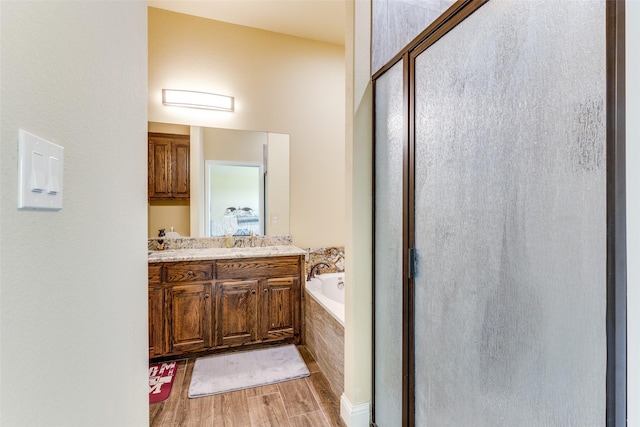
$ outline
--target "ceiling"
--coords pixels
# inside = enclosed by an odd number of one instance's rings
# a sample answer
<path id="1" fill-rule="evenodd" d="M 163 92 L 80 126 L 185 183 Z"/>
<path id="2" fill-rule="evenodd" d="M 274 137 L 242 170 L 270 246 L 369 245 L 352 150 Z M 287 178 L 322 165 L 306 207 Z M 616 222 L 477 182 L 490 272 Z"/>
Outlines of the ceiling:
<path id="1" fill-rule="evenodd" d="M 344 46 L 345 28 L 345 0 L 148 0 L 148 6 L 201 17 L 285 34 Z"/>

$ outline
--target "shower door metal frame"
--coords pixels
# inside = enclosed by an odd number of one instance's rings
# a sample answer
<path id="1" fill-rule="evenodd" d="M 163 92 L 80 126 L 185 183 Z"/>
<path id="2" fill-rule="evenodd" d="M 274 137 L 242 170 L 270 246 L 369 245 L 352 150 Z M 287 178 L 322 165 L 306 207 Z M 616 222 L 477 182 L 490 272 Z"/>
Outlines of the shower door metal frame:
<path id="1" fill-rule="evenodd" d="M 626 267 L 627 263 L 626 250 L 625 119 L 625 0 L 606 0 L 606 145 L 607 163 L 606 178 L 607 242 L 606 323 L 607 356 L 606 379 L 606 427 L 620 427 L 626 425 L 627 404 L 626 329 Z M 403 203 L 403 338 L 402 365 L 403 385 L 402 408 L 402 426 L 415 426 L 414 309 L 413 253 L 415 245 L 414 186 L 415 178 L 415 124 L 413 91 L 415 87 L 414 61 L 417 56 L 490 0 L 459 0 L 446 11 L 400 52 L 372 76 L 375 100 L 376 79 L 399 61 L 403 62 L 404 85 L 403 91 L 405 134 L 404 140 Z M 373 156 L 373 195 L 375 201 L 375 101 L 372 111 L 374 143 Z M 375 309 L 373 315 L 372 342 L 373 362 L 372 374 L 375 378 Z M 372 426 L 375 426 L 375 379 L 372 392 Z M 374 248 L 376 229 L 372 230 Z M 375 308 L 375 274 L 373 295 Z M 375 225 L 375 207 L 373 213 Z"/>
<path id="2" fill-rule="evenodd" d="M 606 386 L 607 406 L 607 427 L 626 426 L 627 412 L 627 362 L 626 358 L 627 322 L 627 295 L 626 216 L 625 126 L 625 0 L 606 0 L 606 74 L 607 78 L 606 119 L 607 187 L 607 372 Z"/>

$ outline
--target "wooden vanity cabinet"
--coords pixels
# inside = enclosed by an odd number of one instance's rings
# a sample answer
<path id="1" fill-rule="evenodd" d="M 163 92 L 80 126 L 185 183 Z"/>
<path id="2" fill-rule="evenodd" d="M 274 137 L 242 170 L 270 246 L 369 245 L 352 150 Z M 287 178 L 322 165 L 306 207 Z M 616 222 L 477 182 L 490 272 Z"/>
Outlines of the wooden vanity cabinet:
<path id="1" fill-rule="evenodd" d="M 189 135 L 180 135 L 157 133 L 150 133 L 148 135 L 148 197 L 150 201 L 157 200 L 189 200 L 190 196 L 189 158 L 190 140 Z"/>
<path id="2" fill-rule="evenodd" d="M 160 275 L 161 269 L 160 265 L 149 265 L 149 277 L 148 281 L 149 285 L 148 292 L 148 311 L 149 355 L 150 358 L 160 356 L 164 353 L 163 334 L 164 323 L 163 318 L 163 290 L 161 284 Z"/>
<path id="3" fill-rule="evenodd" d="M 169 262 L 149 265 L 149 358 L 164 356 L 196 354 L 206 351 L 278 341 L 299 343 L 301 324 L 301 283 L 304 261 L 302 256 L 277 257 L 189 262 Z"/>
<path id="4" fill-rule="evenodd" d="M 211 303 L 214 285 L 210 283 L 194 283 L 170 286 L 166 289 L 165 298 L 165 317 L 167 336 L 167 351 L 172 354 L 203 351 L 212 347 Z"/>
<path id="5" fill-rule="evenodd" d="M 290 277 L 265 279 L 261 285 L 261 325 L 260 338 L 265 341 L 285 339 L 295 337 L 299 335 L 300 304 L 299 305 L 300 294 L 300 286 L 298 277 Z"/>
<path id="6" fill-rule="evenodd" d="M 175 354 L 202 351 L 212 347 L 212 326 L 211 322 L 212 304 L 214 289 L 214 266 L 212 262 L 176 262 L 162 265 L 162 283 L 166 285 L 164 289 L 164 314 L 165 349 L 168 354 Z"/>
<path id="7" fill-rule="evenodd" d="M 223 346 L 228 347 L 241 345 L 257 341 L 259 337 L 258 322 L 258 294 L 259 282 L 255 280 L 242 280 L 240 281 L 223 281 L 217 283 L 215 324 L 216 328 L 216 346 Z"/>
<path id="8" fill-rule="evenodd" d="M 298 343 L 300 339 L 300 316 L 301 298 L 300 279 L 302 272 L 303 259 L 299 257 L 271 257 L 273 258 L 225 260 L 218 261 L 216 265 L 217 278 L 232 279 L 223 283 L 229 288 L 251 278 L 257 285 L 250 290 L 251 303 L 257 305 L 256 315 L 251 317 L 253 322 L 251 330 L 255 330 L 256 338 L 250 341 L 264 342 L 289 340 Z M 233 306 L 226 307 L 222 302 L 217 305 L 218 314 L 216 319 L 218 330 L 224 332 L 218 336 L 217 344 L 222 346 L 227 338 L 227 334 L 237 327 L 236 322 L 230 312 L 242 313 Z M 232 325 L 226 325 L 231 321 Z"/>

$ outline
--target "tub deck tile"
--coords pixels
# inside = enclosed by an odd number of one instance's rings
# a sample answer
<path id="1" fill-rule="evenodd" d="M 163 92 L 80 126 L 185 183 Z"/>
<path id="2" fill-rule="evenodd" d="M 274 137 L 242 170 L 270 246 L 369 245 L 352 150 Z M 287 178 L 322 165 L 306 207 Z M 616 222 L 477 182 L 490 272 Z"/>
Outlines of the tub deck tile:
<path id="1" fill-rule="evenodd" d="M 344 392 L 344 328 L 317 302 L 311 297 L 307 295 L 305 299 L 305 343 L 311 355 L 316 361 L 320 369 L 326 377 L 334 393 L 339 396 Z"/>

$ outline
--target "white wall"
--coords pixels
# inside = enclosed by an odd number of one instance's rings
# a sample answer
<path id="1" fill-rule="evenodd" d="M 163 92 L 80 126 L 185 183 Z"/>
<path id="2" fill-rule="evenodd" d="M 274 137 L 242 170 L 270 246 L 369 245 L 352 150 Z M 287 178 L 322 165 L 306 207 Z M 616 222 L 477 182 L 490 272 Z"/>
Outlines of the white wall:
<path id="1" fill-rule="evenodd" d="M 626 133 L 627 213 L 627 254 L 628 322 L 627 328 L 628 350 L 627 358 L 628 370 L 628 426 L 633 427 L 640 426 L 640 274 L 640 125 L 638 119 L 640 115 L 640 0 L 627 0 L 626 5 L 626 99 L 627 104 L 626 115 Z"/>
<path id="2" fill-rule="evenodd" d="M 0 2 L 1 91 L 0 168 L 1 183 L 0 232 L 0 426 L 148 426 L 147 291 L 146 229 L 147 15 L 146 2 L 93 1 L 89 2 Z M 64 146 L 64 206 L 60 212 L 17 211 L 17 152 L 19 127 Z"/>
<path id="3" fill-rule="evenodd" d="M 345 90 L 345 68 L 344 47 L 186 15 L 149 7 L 149 117 L 151 121 L 233 129 L 265 131 L 290 135 L 290 230 L 294 244 L 302 247 L 343 246 L 345 237 L 344 134 L 345 122 L 344 96 Z M 224 112 L 165 106 L 161 102 L 162 88 L 184 89 L 224 94 L 235 97 L 235 112 Z"/>

